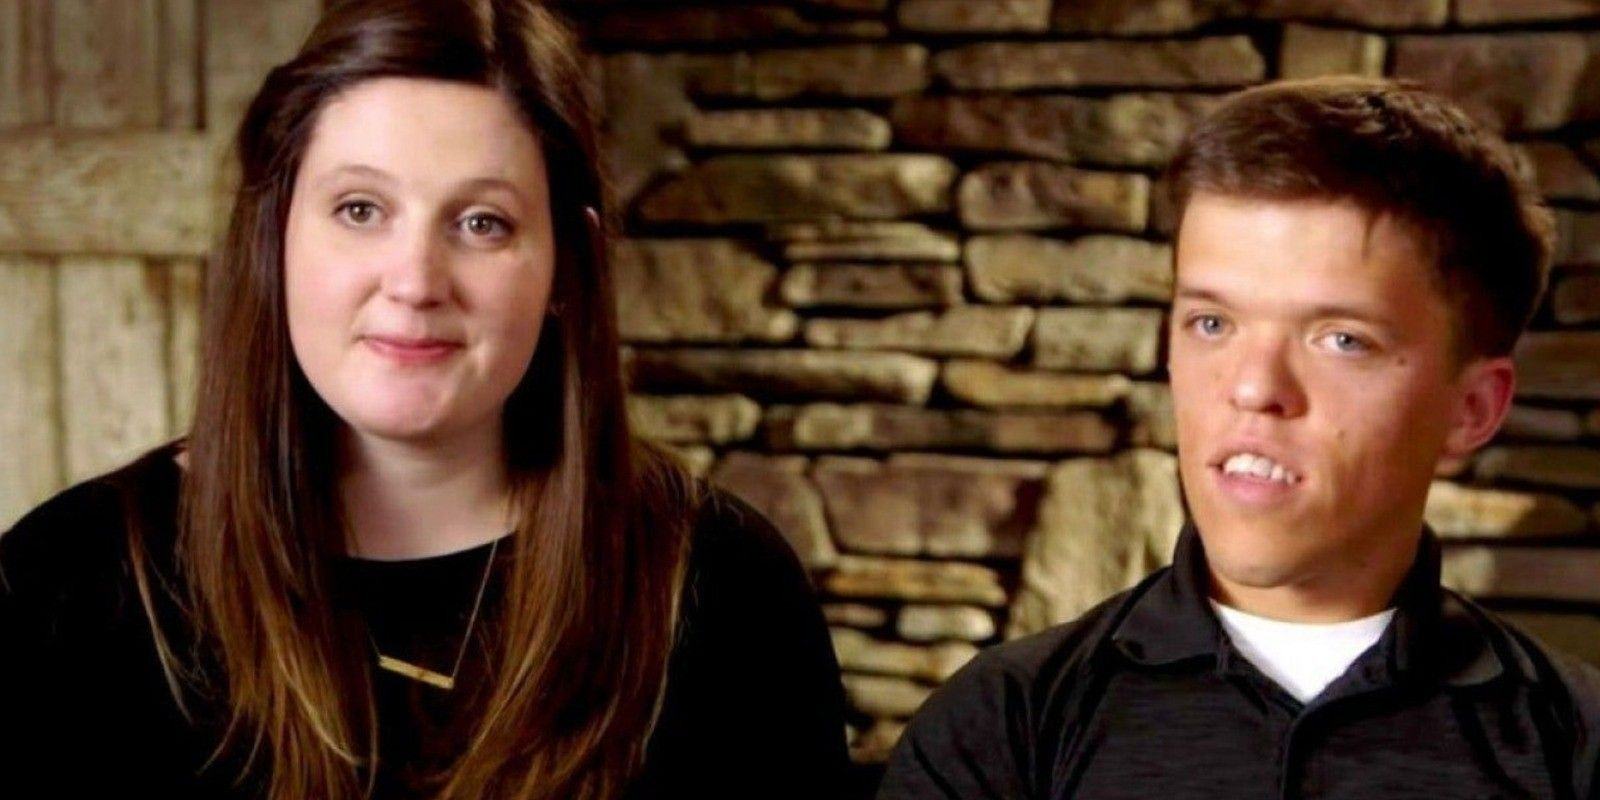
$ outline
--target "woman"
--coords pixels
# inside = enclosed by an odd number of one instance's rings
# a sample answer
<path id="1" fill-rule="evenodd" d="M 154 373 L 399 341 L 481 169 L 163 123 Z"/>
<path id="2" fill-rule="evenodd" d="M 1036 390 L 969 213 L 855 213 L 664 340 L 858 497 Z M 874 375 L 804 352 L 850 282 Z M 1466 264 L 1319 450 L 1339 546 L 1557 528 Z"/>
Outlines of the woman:
<path id="1" fill-rule="evenodd" d="M 567 34 L 533 0 L 356 2 L 334 4 L 295 60 L 273 71 L 246 114 L 237 142 L 243 177 L 225 247 L 209 278 L 198 405 L 189 437 L 49 500 L 0 539 L 1 720 L 26 741 L 6 751 L 0 781 L 65 798 L 111 787 L 127 796 L 317 798 L 389 797 L 540 798 L 833 796 L 844 763 L 842 698 L 827 633 L 796 560 L 762 517 L 732 499 L 696 489 L 677 468 L 629 436 L 618 358 L 613 289 L 603 249 L 602 192 L 582 65 Z"/>

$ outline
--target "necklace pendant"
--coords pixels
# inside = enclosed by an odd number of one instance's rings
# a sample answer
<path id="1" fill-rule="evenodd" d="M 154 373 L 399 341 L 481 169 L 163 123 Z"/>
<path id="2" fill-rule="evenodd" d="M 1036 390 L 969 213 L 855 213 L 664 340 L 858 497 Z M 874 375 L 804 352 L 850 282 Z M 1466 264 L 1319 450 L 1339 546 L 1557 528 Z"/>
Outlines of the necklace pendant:
<path id="1" fill-rule="evenodd" d="M 391 656 L 380 654 L 378 656 L 378 667 L 399 674 L 411 679 L 445 690 L 452 690 L 454 686 L 454 678 Z"/>

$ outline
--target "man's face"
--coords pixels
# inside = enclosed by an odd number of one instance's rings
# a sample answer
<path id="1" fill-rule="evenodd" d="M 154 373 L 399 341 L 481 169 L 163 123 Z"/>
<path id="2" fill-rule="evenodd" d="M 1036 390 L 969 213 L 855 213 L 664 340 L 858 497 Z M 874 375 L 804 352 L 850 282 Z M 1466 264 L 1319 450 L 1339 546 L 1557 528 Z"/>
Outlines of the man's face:
<path id="1" fill-rule="evenodd" d="M 1454 317 L 1430 262 L 1408 227 L 1345 202 L 1255 200 L 1198 192 L 1186 208 L 1176 247 L 1177 291 L 1170 328 L 1169 365 L 1178 427 L 1179 463 L 1186 496 L 1215 578 L 1224 591 L 1291 587 L 1323 593 L 1402 561 L 1409 564 L 1431 478 L 1441 458 L 1463 456 L 1493 432 L 1509 394 L 1510 364 L 1477 360 L 1464 367 L 1454 354 Z M 1493 408 L 1495 386 L 1506 396 Z"/>

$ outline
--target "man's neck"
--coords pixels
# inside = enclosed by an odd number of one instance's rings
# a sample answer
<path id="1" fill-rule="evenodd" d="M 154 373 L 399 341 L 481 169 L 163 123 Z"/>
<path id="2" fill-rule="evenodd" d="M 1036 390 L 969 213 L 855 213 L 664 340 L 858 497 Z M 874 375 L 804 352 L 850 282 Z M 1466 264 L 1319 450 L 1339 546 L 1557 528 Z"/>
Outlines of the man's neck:
<path id="1" fill-rule="evenodd" d="M 1352 558 L 1295 581 L 1275 586 L 1248 586 L 1231 581 L 1210 569 L 1210 597 L 1219 603 L 1257 617 L 1280 621 L 1321 624 L 1344 622 L 1370 617 L 1392 606 L 1394 595 L 1411 569 L 1417 554 L 1417 543 L 1414 539 L 1409 546 L 1374 555 Z"/>
<path id="2" fill-rule="evenodd" d="M 489 427 L 442 441 L 423 443 L 386 440 L 346 431 L 341 446 L 339 491 L 350 534 L 349 550 L 353 555 L 382 560 L 422 558 L 468 549 L 503 536 L 511 527 L 510 494 L 499 427 Z"/>

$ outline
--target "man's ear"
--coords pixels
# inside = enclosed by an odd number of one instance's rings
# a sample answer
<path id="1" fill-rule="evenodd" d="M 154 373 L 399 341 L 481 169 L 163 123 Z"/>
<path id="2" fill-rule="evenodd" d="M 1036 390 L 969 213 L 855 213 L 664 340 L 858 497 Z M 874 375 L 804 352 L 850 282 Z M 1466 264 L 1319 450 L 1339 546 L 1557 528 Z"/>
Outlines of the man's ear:
<path id="1" fill-rule="evenodd" d="M 1464 366 L 1458 379 L 1459 397 L 1450 422 L 1441 461 L 1463 461 L 1494 437 L 1511 408 L 1515 387 L 1515 369 L 1511 357 L 1502 357 L 1474 359 Z"/>

